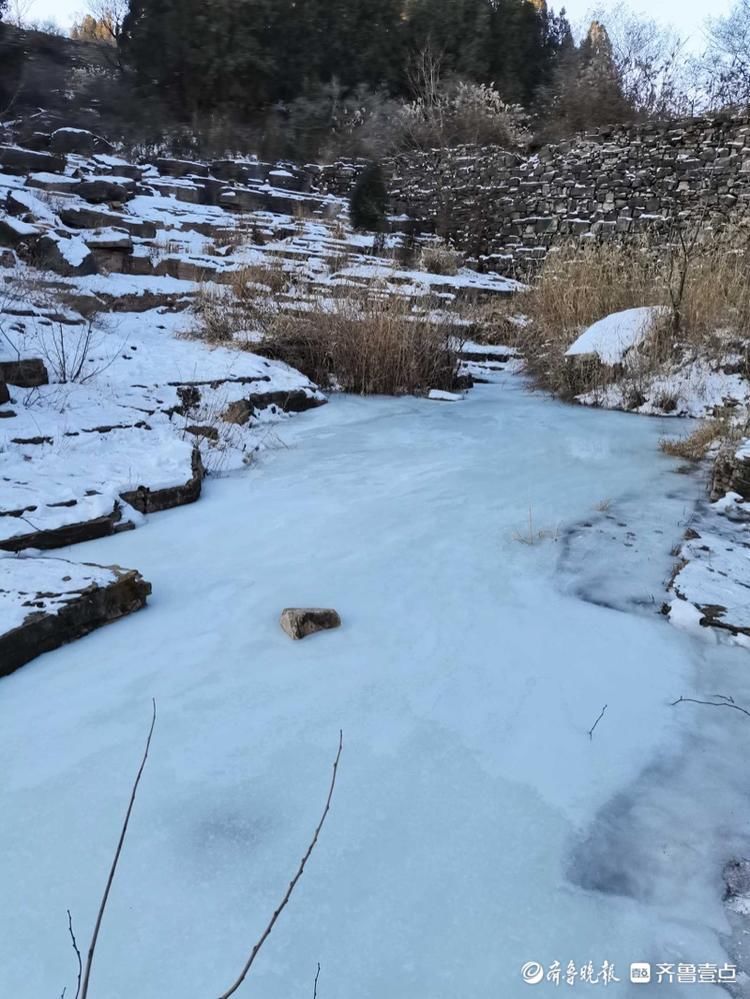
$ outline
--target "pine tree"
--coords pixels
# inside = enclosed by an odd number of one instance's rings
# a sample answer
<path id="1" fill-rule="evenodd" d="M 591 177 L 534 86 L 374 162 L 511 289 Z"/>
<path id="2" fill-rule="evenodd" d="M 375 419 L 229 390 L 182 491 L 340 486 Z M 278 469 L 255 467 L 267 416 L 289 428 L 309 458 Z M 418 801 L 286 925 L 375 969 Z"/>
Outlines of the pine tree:
<path id="1" fill-rule="evenodd" d="M 377 162 L 372 162 L 364 168 L 355 185 L 350 198 L 350 214 L 352 225 L 357 229 L 381 233 L 384 229 L 388 196 L 385 181 L 381 167 Z"/>

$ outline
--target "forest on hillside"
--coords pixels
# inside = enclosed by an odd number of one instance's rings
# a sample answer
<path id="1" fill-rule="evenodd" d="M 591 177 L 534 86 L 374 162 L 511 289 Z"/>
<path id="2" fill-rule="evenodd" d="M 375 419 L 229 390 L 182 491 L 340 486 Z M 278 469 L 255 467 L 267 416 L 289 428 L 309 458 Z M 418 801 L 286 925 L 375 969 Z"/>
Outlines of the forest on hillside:
<path id="1" fill-rule="evenodd" d="M 76 73 L 78 96 L 142 141 L 157 141 L 157 134 L 190 130 L 190 141 L 212 146 L 254 144 L 270 154 L 303 158 L 345 154 L 371 156 L 411 146 L 445 146 L 474 142 L 515 146 L 554 141 L 593 127 L 648 118 L 665 119 L 749 101 L 750 93 L 750 0 L 738 0 L 729 17 L 707 21 L 705 52 L 689 53 L 677 31 L 649 18 L 634 14 L 623 3 L 595 13 L 587 30 L 576 37 L 563 7 L 557 12 L 543 0 L 90 0 L 89 10 L 73 27 L 70 38 L 100 50 L 98 57 Z M 28 27 L 17 11 L 18 0 L 0 0 L 0 111 L 14 102 L 24 90 L 24 68 L 29 56 Z M 36 35 L 58 31 L 54 25 L 36 25 Z"/>

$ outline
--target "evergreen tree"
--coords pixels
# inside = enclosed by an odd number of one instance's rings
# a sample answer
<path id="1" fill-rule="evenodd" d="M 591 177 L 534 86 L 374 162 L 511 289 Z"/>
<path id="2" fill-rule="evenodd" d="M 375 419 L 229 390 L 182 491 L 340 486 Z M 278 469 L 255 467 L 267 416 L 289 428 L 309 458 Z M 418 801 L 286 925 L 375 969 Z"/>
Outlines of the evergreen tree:
<path id="1" fill-rule="evenodd" d="M 366 166 L 360 175 L 355 185 L 350 198 L 350 216 L 354 228 L 374 232 L 382 232 L 384 228 L 388 197 L 385 181 L 381 167 L 377 162 L 372 162 Z"/>

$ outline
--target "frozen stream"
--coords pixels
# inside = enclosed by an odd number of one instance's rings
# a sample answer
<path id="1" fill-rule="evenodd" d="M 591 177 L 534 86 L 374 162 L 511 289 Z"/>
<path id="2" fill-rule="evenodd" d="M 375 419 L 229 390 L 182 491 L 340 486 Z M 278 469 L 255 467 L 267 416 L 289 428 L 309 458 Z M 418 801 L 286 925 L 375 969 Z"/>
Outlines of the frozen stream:
<path id="1" fill-rule="evenodd" d="M 76 992 L 65 908 L 71 908 L 81 943 L 87 943 L 156 697 L 160 719 L 97 952 L 90 999 L 213 999 L 231 983 L 287 886 L 322 811 L 340 726 L 346 742 L 333 807 L 307 871 L 239 996 L 309 999 L 319 961 L 318 999 L 503 999 L 526 995 L 588 994 L 594 985 L 523 985 L 519 968 L 528 961 L 616 965 L 612 995 L 726 996 L 713 985 L 629 985 L 629 962 L 727 962 L 721 873 L 724 861 L 750 851 L 750 720 L 739 712 L 669 702 L 716 691 L 750 705 L 749 654 L 678 632 L 658 614 L 671 556 L 702 486 L 658 451 L 657 440 L 676 423 L 564 406 L 525 391 L 518 378 L 475 389 L 462 404 L 342 397 L 281 427 L 284 444 L 240 476 L 208 482 L 200 504 L 155 516 L 138 531 L 75 548 L 71 558 L 138 567 L 155 587 L 149 609 L 29 665 L 0 683 L 0 998 L 53 999 Z M 280 610 L 287 605 L 334 605 L 345 620 L 343 629 L 293 644 L 277 625 Z M 524 544 L 530 509 L 537 545 Z M 592 740 L 587 733 L 606 703 Z"/>

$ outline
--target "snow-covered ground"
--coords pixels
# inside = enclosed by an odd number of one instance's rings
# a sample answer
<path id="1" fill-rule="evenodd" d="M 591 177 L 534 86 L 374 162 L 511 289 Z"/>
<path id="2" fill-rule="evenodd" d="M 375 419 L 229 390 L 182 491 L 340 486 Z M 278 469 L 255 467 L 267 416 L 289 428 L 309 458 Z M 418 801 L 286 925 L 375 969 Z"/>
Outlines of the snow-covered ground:
<path id="1" fill-rule="evenodd" d="M 23 999 L 55 995 L 76 982 L 65 908 L 71 908 L 79 941 L 87 942 L 150 720 L 150 698 L 159 702 L 156 734 L 97 950 L 91 993 L 109 999 L 218 995 L 234 978 L 284 892 L 320 815 L 341 727 L 345 745 L 332 810 L 304 876 L 240 993 L 274 999 L 311 994 L 319 961 L 318 995 L 327 999 L 493 999 L 525 995 L 520 968 L 528 962 L 614 965 L 613 995 L 641 994 L 628 980 L 630 962 L 725 966 L 738 961 L 722 901 L 724 862 L 748 853 L 750 721 L 741 712 L 672 701 L 718 693 L 750 706 L 747 652 L 670 628 L 658 611 L 678 539 L 703 486 L 657 449 L 666 422 L 566 406 L 526 391 L 522 380 L 501 374 L 451 406 L 425 400 L 334 397 L 329 405 L 283 425 L 281 447 L 235 475 L 209 481 L 201 504 L 157 515 L 136 532 L 75 547 L 74 559 L 137 566 L 155 589 L 147 610 L 35 661 L 0 683 L 0 758 L 4 762 L 0 865 L 4 912 L 0 937 L 0 995 Z M 344 620 L 342 629 L 292 644 L 278 626 L 279 611 L 289 605 L 335 606 Z M 570 989 L 545 980 L 533 994 L 588 993 L 585 981 Z M 695 987 L 674 981 L 668 994 L 691 997 Z M 704 983 L 701 996 L 726 994 Z"/>

